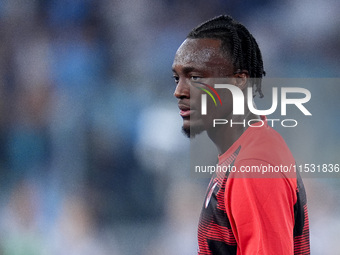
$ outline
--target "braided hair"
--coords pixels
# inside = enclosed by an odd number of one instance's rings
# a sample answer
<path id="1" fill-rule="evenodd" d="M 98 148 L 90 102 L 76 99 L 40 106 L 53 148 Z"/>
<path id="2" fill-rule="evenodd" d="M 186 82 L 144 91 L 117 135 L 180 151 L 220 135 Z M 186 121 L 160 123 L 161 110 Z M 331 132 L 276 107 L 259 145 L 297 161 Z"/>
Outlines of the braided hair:
<path id="1" fill-rule="evenodd" d="M 263 95 L 261 88 L 261 84 L 262 78 L 265 74 L 261 52 L 255 39 L 249 31 L 241 24 L 228 15 L 221 15 L 207 21 L 195 28 L 188 34 L 187 38 L 195 39 L 206 38 L 218 39 L 222 42 L 221 46 L 223 53 L 232 59 L 232 62 L 235 69 L 235 74 L 238 73 L 247 72 L 250 78 L 253 78 L 252 85 L 255 89 L 255 93 L 259 93 L 261 99 Z"/>

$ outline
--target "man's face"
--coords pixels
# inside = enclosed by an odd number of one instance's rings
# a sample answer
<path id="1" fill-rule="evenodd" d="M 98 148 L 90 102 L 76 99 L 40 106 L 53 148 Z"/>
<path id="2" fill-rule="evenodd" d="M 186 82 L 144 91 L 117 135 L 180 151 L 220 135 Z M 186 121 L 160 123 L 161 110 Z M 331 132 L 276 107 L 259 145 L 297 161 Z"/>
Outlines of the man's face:
<path id="1" fill-rule="evenodd" d="M 213 119 L 218 118 L 226 118 L 232 114 L 232 104 L 231 93 L 227 90 L 218 92 L 224 105 L 215 106 L 212 100 L 207 100 L 208 115 L 201 115 L 201 94 L 204 93 L 200 88 L 206 88 L 202 83 L 207 84 L 213 87 L 217 80 L 221 83 L 222 78 L 230 77 L 234 72 L 232 64 L 221 50 L 221 41 L 217 39 L 211 39 L 205 38 L 203 39 L 186 39 L 179 48 L 176 53 L 172 68 L 175 80 L 177 84 L 174 95 L 178 99 L 178 103 L 180 110 L 180 114 L 183 119 L 183 130 L 188 137 L 198 134 L 212 127 Z M 231 83 L 227 81 L 224 83 Z"/>

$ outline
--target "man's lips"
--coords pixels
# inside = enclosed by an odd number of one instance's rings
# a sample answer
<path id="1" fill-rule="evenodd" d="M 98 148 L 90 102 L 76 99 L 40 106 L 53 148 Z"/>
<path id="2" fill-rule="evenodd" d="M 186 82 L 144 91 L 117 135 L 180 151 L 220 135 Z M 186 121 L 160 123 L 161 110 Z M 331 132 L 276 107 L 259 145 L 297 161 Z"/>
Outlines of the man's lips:
<path id="1" fill-rule="evenodd" d="M 191 110 L 187 110 L 183 111 L 185 110 L 180 110 L 180 116 L 184 118 L 187 117 L 189 117 L 191 113 Z"/>
<path id="2" fill-rule="evenodd" d="M 189 117 L 192 112 L 192 109 L 191 111 L 190 106 L 183 104 L 179 104 L 178 106 L 180 110 L 180 116 L 184 117 L 182 118 Z"/>

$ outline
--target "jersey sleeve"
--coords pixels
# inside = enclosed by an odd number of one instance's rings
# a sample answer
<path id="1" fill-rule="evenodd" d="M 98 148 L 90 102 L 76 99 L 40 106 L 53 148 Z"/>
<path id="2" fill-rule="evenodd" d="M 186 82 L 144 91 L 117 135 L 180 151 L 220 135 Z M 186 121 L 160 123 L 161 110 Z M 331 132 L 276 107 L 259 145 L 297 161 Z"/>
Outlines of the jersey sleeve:
<path id="1" fill-rule="evenodd" d="M 251 178 L 247 178 L 247 175 L 232 175 L 228 178 L 225 191 L 225 198 L 226 210 L 237 244 L 237 254 L 248 255 L 256 254 L 259 255 L 268 255 L 272 254 L 281 255 L 285 255 L 294 254 L 294 243 L 293 239 L 294 219 L 294 205 L 297 199 L 296 194 L 296 188 L 293 179 L 289 179 L 278 173 L 276 178 L 261 176 L 257 176 L 251 175 Z M 237 170 L 244 166 L 251 166 L 264 164 L 264 162 L 259 160 L 243 160 L 235 164 Z"/>

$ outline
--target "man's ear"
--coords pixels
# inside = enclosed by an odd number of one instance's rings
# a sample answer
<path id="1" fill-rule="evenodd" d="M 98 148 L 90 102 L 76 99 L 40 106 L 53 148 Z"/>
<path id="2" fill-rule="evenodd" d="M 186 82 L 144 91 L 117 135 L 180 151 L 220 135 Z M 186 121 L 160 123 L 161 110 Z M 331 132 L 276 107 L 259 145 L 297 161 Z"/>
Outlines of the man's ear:
<path id="1" fill-rule="evenodd" d="M 248 80 L 249 76 L 248 73 L 242 72 L 240 73 L 236 73 L 234 76 L 236 81 L 235 85 L 241 89 L 241 90 L 245 90 L 243 89 L 247 88 Z"/>

